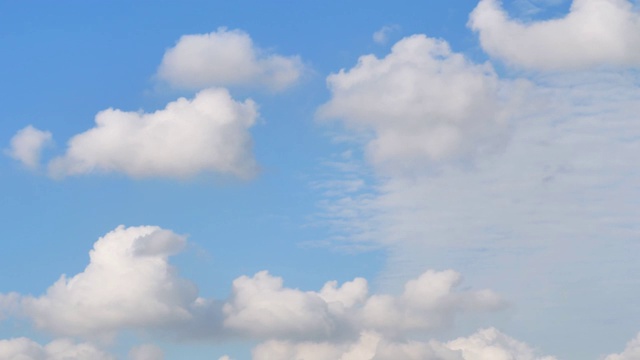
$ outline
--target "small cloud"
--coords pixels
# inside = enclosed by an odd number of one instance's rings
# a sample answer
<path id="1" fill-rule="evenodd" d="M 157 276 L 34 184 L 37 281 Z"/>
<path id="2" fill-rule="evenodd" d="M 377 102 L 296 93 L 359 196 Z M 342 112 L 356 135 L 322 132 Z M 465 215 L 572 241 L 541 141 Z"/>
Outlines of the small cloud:
<path id="1" fill-rule="evenodd" d="M 373 39 L 376 43 L 381 44 L 386 44 L 389 40 L 390 35 L 394 32 L 398 31 L 401 28 L 397 25 L 387 25 L 385 26 L 384 26 L 373 34 Z"/>
<path id="2" fill-rule="evenodd" d="M 42 131 L 30 125 L 15 133 L 11 140 L 9 149 L 5 150 L 5 153 L 12 158 L 21 162 L 28 168 L 35 169 L 40 166 L 40 160 L 41 152 L 44 147 L 52 142 L 52 134 L 47 131 Z"/>
<path id="3" fill-rule="evenodd" d="M 174 47 L 167 50 L 158 69 L 157 76 L 176 88 L 199 89 L 215 86 L 236 86 L 263 87 L 275 91 L 284 90 L 297 82 L 304 71 L 304 66 L 299 56 L 284 56 L 277 54 L 273 54 L 258 47 L 254 44 L 249 34 L 240 30 L 229 30 L 220 27 L 217 31 L 206 34 L 183 35 Z"/>

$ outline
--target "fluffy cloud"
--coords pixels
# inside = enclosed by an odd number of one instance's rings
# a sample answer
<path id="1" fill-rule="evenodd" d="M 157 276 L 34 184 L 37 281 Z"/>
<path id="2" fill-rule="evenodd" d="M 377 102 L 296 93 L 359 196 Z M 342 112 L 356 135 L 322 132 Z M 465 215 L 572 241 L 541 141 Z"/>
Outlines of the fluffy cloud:
<path id="1" fill-rule="evenodd" d="M 330 75 L 327 80 L 332 96 L 331 100 L 319 109 L 318 114 L 320 118 L 337 118 L 342 120 L 348 128 L 367 134 L 372 132 L 372 137 L 366 147 L 369 157 L 377 167 L 394 173 L 422 168 L 419 164 L 425 161 L 436 162 L 492 150 L 500 140 L 505 131 L 505 107 L 500 92 L 503 86 L 489 65 L 477 65 L 470 62 L 462 55 L 453 53 L 446 42 L 415 34 L 396 43 L 385 58 L 379 59 L 372 55 L 361 56 L 355 68 Z"/>
<path id="2" fill-rule="evenodd" d="M 189 321 L 192 317 L 190 308 L 196 300 L 197 290 L 193 284 L 178 277 L 174 268 L 168 264 L 168 257 L 178 252 L 185 244 L 185 238 L 166 230 L 151 226 L 133 227 L 126 228 L 121 226 L 97 240 L 90 254 L 90 262 L 83 272 L 69 278 L 64 275 L 48 289 L 45 295 L 38 297 L 25 297 L 22 301 L 23 312 L 33 320 L 37 327 L 48 330 L 56 334 L 80 336 L 97 336 L 128 328 L 158 327 L 173 323 Z"/>
<path id="3" fill-rule="evenodd" d="M 224 306 L 225 326 L 258 338 L 314 339 L 331 338 L 347 338 L 365 330 L 373 330 L 384 334 L 401 335 L 441 328 L 450 325 L 457 313 L 468 311 L 495 311 L 505 306 L 503 300 L 490 290 L 470 291 L 454 291 L 461 281 L 460 275 L 451 270 L 442 272 L 428 271 L 418 278 L 407 282 L 404 292 L 398 296 L 376 294 L 368 297 L 367 281 L 363 279 L 356 279 L 338 288 L 335 282 L 328 282 L 320 292 L 307 292 L 283 287 L 282 279 L 274 277 L 265 272 L 258 273 L 252 278 L 242 277 L 234 281 L 232 298 Z"/>
<path id="4" fill-rule="evenodd" d="M 9 360 L 58 360 L 81 359 L 104 360 L 115 360 L 115 357 L 108 355 L 90 344 L 84 343 L 77 344 L 70 340 L 64 339 L 56 340 L 44 346 L 26 338 L 17 338 L 6 340 L 0 340 L 0 359 Z"/>
<path id="5" fill-rule="evenodd" d="M 357 341 L 338 343 L 323 342 L 319 343 L 309 342 L 270 341 L 258 345 L 253 351 L 253 360 L 285 360 L 294 359 L 317 360 L 393 360 L 397 359 L 416 360 L 552 360 L 556 359 L 550 356 L 540 357 L 536 355 L 534 350 L 526 344 L 511 338 L 492 328 L 480 331 L 467 338 L 460 338 L 447 343 L 441 343 L 433 340 L 428 342 L 411 341 L 401 342 L 386 338 L 374 332 L 363 332 Z"/>
<path id="6" fill-rule="evenodd" d="M 389 40 L 390 35 L 394 32 L 400 29 L 398 25 L 390 25 L 392 26 L 386 25 L 388 26 L 384 26 L 377 31 L 372 35 L 373 40 L 377 43 L 380 44 L 386 44 Z"/>
<path id="7" fill-rule="evenodd" d="M 177 87 L 198 89 L 213 86 L 263 86 L 273 90 L 282 90 L 294 84 L 300 77 L 304 68 L 299 57 L 295 56 L 287 57 L 269 53 L 256 47 L 247 33 L 239 30 L 228 31 L 223 27 L 214 32 L 206 34 L 183 35 L 174 47 L 166 51 L 158 71 L 158 77 Z"/>
<path id="8" fill-rule="evenodd" d="M 601 65 L 640 66 L 640 14 L 633 9 L 633 4 L 627 0 L 574 0 L 569 14 L 565 18 L 528 23 L 524 23 L 509 19 L 498 0 L 482 0 L 470 16 L 469 26 L 479 33 L 481 44 L 484 50 L 494 57 L 499 58 L 512 65 L 531 69 L 554 70 L 585 68 Z"/>
<path id="9" fill-rule="evenodd" d="M 632 340 L 627 343 L 625 350 L 621 353 L 608 355 L 604 360 L 629 360 L 640 359 L 640 333 L 638 336 Z"/>
<path id="10" fill-rule="evenodd" d="M 15 134 L 12 138 L 10 144 L 10 148 L 5 151 L 11 157 L 23 163 L 27 167 L 33 169 L 37 168 L 39 165 L 41 152 L 44 146 L 51 142 L 52 136 L 50 132 L 39 130 L 30 125 Z"/>
<path id="11" fill-rule="evenodd" d="M 153 113 L 127 112 L 116 109 L 110 109 L 99 112 L 96 116 L 96 127 L 73 137 L 69 142 L 66 154 L 51 161 L 49 165 L 50 175 L 58 177 L 95 172 L 120 172 L 135 177 L 150 177 L 157 176 L 179 178 L 188 177 L 206 171 L 246 178 L 255 173 L 256 167 L 251 150 L 251 139 L 248 130 L 254 123 L 257 116 L 256 105 L 250 100 L 241 103 L 234 101 L 225 89 L 208 89 L 200 92 L 191 100 L 181 98 L 168 104 L 165 109 Z"/>

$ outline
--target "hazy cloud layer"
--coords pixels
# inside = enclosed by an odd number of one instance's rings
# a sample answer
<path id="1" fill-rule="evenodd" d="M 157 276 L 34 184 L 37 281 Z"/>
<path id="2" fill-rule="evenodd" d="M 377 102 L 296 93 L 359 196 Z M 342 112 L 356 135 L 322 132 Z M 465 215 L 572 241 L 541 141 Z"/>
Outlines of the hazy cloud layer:
<path id="1" fill-rule="evenodd" d="M 569 13 L 564 18 L 527 23 L 509 18 L 498 0 L 482 0 L 470 15 L 469 26 L 479 33 L 481 46 L 490 55 L 518 67 L 543 70 L 561 70 L 582 69 L 602 65 L 627 66 L 636 67 L 640 66 L 640 15 L 629 0 L 574 0 Z"/>
<path id="2" fill-rule="evenodd" d="M 34 169 L 40 165 L 40 157 L 42 149 L 52 141 L 52 134 L 49 132 L 40 130 L 30 125 L 29 125 L 16 133 L 12 138 L 10 144 L 10 148 L 5 151 L 7 155 L 24 164 L 27 168 Z"/>
<path id="3" fill-rule="evenodd" d="M 463 55 L 452 52 L 446 42 L 421 35 L 415 35 L 401 40 L 394 45 L 390 54 L 381 59 L 371 55 L 362 56 L 353 68 L 328 76 L 327 83 L 332 95 L 331 100 L 319 109 L 318 117 L 340 119 L 348 129 L 371 136 L 365 147 L 369 158 L 377 168 L 389 173 L 411 172 L 423 168 L 421 164 L 425 162 L 436 163 L 492 151 L 502 143 L 506 130 L 507 102 L 501 96 L 502 89 L 507 84 L 502 84 L 488 64 L 477 65 L 467 60 Z"/>
<path id="4" fill-rule="evenodd" d="M 183 35 L 174 47 L 166 51 L 158 71 L 158 77 L 176 87 L 195 89 L 200 89 L 213 86 L 238 86 L 265 87 L 272 90 L 282 90 L 295 84 L 303 73 L 304 69 L 302 62 L 298 56 L 283 56 L 270 53 L 257 47 L 247 33 L 239 30 L 228 30 L 220 27 L 217 31 L 206 34 Z"/>
<path id="5" fill-rule="evenodd" d="M 204 172 L 248 178 L 257 171 L 252 152 L 252 144 L 249 130 L 258 116 L 257 107 L 253 101 L 236 102 L 225 89 L 208 89 L 200 92 L 192 99 L 181 98 L 168 104 L 165 108 L 152 113 L 128 112 L 116 109 L 109 109 L 99 112 L 96 116 L 94 128 L 75 136 L 69 140 L 66 154 L 51 161 L 48 170 L 53 177 L 60 177 L 97 172 L 118 172 L 137 178 L 154 177 L 186 178 Z"/>

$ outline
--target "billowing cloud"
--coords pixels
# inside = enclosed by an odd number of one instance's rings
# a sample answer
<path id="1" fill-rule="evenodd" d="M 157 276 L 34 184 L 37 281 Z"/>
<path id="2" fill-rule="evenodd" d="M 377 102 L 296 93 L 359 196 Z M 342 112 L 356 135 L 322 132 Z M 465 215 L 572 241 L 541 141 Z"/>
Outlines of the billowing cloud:
<path id="1" fill-rule="evenodd" d="M 473 64 L 460 54 L 453 53 L 446 42 L 421 35 L 415 35 L 403 39 L 394 45 L 390 54 L 381 59 L 371 55 L 362 56 L 354 68 L 328 76 L 327 81 L 332 94 L 331 100 L 318 110 L 319 117 L 341 119 L 348 128 L 372 136 L 366 148 L 370 159 L 378 168 L 394 173 L 421 169 L 423 161 L 437 162 L 492 150 L 500 142 L 505 131 L 505 108 L 500 95 L 502 85 L 490 66 Z"/>
<path id="2" fill-rule="evenodd" d="M 407 282 L 404 292 L 398 296 L 379 294 L 368 296 L 367 282 L 363 279 L 356 279 L 339 287 L 335 282 L 328 282 L 320 292 L 313 292 L 284 288 L 282 279 L 272 276 L 265 272 L 258 273 L 252 278 L 242 277 L 234 281 L 232 298 L 224 306 L 225 326 L 258 338 L 317 339 L 356 336 L 361 330 L 370 330 L 393 335 L 401 335 L 443 328 L 451 324 L 457 313 L 468 311 L 494 311 L 504 307 L 504 301 L 496 294 L 488 290 L 472 291 L 455 291 L 462 281 L 459 274 L 451 270 L 442 272 L 428 271 L 418 278 Z"/>
<path id="3" fill-rule="evenodd" d="M 621 353 L 608 355 L 604 360 L 631 360 L 640 359 L 640 333 L 638 336 L 627 343 L 625 350 Z"/>
<path id="4" fill-rule="evenodd" d="M 166 51 L 158 71 L 158 77 L 174 86 L 182 88 L 199 89 L 214 86 L 259 86 L 268 88 L 272 90 L 282 90 L 294 84 L 300 77 L 304 69 L 302 62 L 298 56 L 292 56 L 288 57 L 270 53 L 257 47 L 247 33 L 239 30 L 228 30 L 220 27 L 217 31 L 206 34 L 183 35 L 174 47 Z"/>
<path id="5" fill-rule="evenodd" d="M 285 360 L 294 359 L 317 360 L 393 360 L 397 359 L 412 360 L 556 360 L 553 356 L 538 356 L 532 348 L 524 343 L 509 337 L 493 328 L 481 330 L 467 338 L 460 338 L 447 343 L 442 343 L 434 340 L 426 342 L 414 341 L 399 341 L 387 338 L 375 332 L 363 332 L 355 342 L 309 342 L 271 341 L 260 344 L 253 350 L 253 360 Z"/>
<path id="6" fill-rule="evenodd" d="M 13 338 L 15 339 L 0 340 L 0 359 L 9 360 L 58 360 L 81 359 L 104 360 L 115 360 L 115 357 L 111 356 L 92 345 L 87 343 L 76 343 L 67 339 L 61 339 L 53 341 L 43 346 L 28 338 Z"/>
<path id="7" fill-rule="evenodd" d="M 255 173 L 256 166 L 251 149 L 251 138 L 248 130 L 255 122 L 257 115 L 256 104 L 252 101 L 236 102 L 225 89 L 208 89 L 200 92 L 192 99 L 181 98 L 168 104 L 166 108 L 152 113 L 127 112 L 116 109 L 109 109 L 99 112 L 96 116 L 94 128 L 75 136 L 69 140 L 66 154 L 51 161 L 49 165 L 50 175 L 58 177 L 96 172 L 118 172 L 134 177 L 161 177 L 184 178 L 203 172 L 209 172 L 246 178 Z"/>
<path id="8" fill-rule="evenodd" d="M 481 46 L 487 53 L 512 65 L 529 69 L 550 70 L 578 69 L 604 65 L 625 66 L 640 67 L 640 13 L 633 9 L 633 4 L 627 0 L 574 0 L 569 13 L 564 18 L 526 23 L 510 19 L 497 0 L 482 0 L 470 16 L 469 26 L 479 33 Z"/>
<path id="9" fill-rule="evenodd" d="M 127 228 L 120 226 L 97 241 L 90 253 L 90 262 L 84 271 L 69 279 L 64 275 L 47 290 L 46 294 L 39 297 L 25 297 L 22 301 L 23 312 L 34 321 L 37 327 L 57 334 L 77 336 L 98 336 L 115 332 L 121 329 L 159 327 L 172 323 L 189 321 L 192 317 L 190 308 L 197 298 L 197 288 L 190 282 L 178 277 L 175 270 L 168 262 L 168 257 L 180 251 L 186 242 L 185 238 L 166 230 L 151 226 L 133 227 Z"/>
<path id="10" fill-rule="evenodd" d="M 40 163 L 40 157 L 43 147 L 52 141 L 52 136 L 50 132 L 40 130 L 30 125 L 15 133 L 10 142 L 10 148 L 6 150 L 6 154 L 15 159 L 23 163 L 27 167 L 33 169 L 37 168 Z"/>

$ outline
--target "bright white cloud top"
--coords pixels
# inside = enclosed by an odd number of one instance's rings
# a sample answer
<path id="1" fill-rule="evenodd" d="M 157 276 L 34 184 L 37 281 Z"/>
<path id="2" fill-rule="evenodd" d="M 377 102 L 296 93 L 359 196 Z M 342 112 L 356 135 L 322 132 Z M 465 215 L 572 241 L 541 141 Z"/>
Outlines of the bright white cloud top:
<path id="1" fill-rule="evenodd" d="M 284 90 L 297 82 L 305 69 L 299 56 L 284 56 L 270 53 L 257 47 L 247 33 L 239 30 L 228 30 L 220 27 L 216 32 L 205 34 L 183 35 L 174 47 L 166 51 L 158 71 L 158 77 L 179 88 L 199 89 L 214 86 L 237 86 L 264 87 L 276 91 Z"/>
<path id="2" fill-rule="evenodd" d="M 258 115 L 256 104 L 250 100 L 242 102 L 235 101 L 225 89 L 207 89 L 201 91 L 192 99 L 181 98 L 168 104 L 165 108 L 152 113 L 128 112 L 116 109 L 108 109 L 96 114 L 96 127 L 70 138 L 66 154 L 51 161 L 48 170 L 53 177 L 60 177 L 97 172 L 107 173 L 112 172 L 122 173 L 136 178 L 157 177 L 186 178 L 206 171 L 249 179 L 256 171 L 256 164 L 252 152 L 252 143 L 249 129 L 255 122 Z"/>
<path id="3" fill-rule="evenodd" d="M 638 67 L 640 63 L 640 13 L 629 0 L 573 0 L 569 14 L 562 18 L 526 23 L 509 18 L 498 0 L 482 0 L 470 15 L 469 26 L 479 33 L 481 45 L 487 53 L 517 67 L 544 70 L 561 70 L 582 69 L 602 65 Z"/>
<path id="4" fill-rule="evenodd" d="M 391 53 L 381 59 L 372 55 L 362 56 L 355 67 L 329 76 L 327 82 L 332 94 L 331 100 L 320 108 L 318 115 L 323 118 L 337 118 L 343 120 L 347 127 L 364 133 L 373 132 L 372 138 L 367 145 L 367 152 L 374 165 L 381 169 L 396 173 L 416 170 L 422 162 L 440 162 L 490 151 L 504 134 L 506 129 L 505 106 L 498 95 L 502 85 L 489 64 L 474 65 L 461 54 L 453 53 L 446 42 L 421 35 L 415 35 L 401 40 L 393 46 Z"/>
<path id="5" fill-rule="evenodd" d="M 23 163 L 27 167 L 31 169 L 37 168 L 40 164 L 40 159 L 42 148 L 52 141 L 52 134 L 49 132 L 37 129 L 30 125 L 17 132 L 11 140 L 10 148 L 5 151 L 11 157 Z"/>

